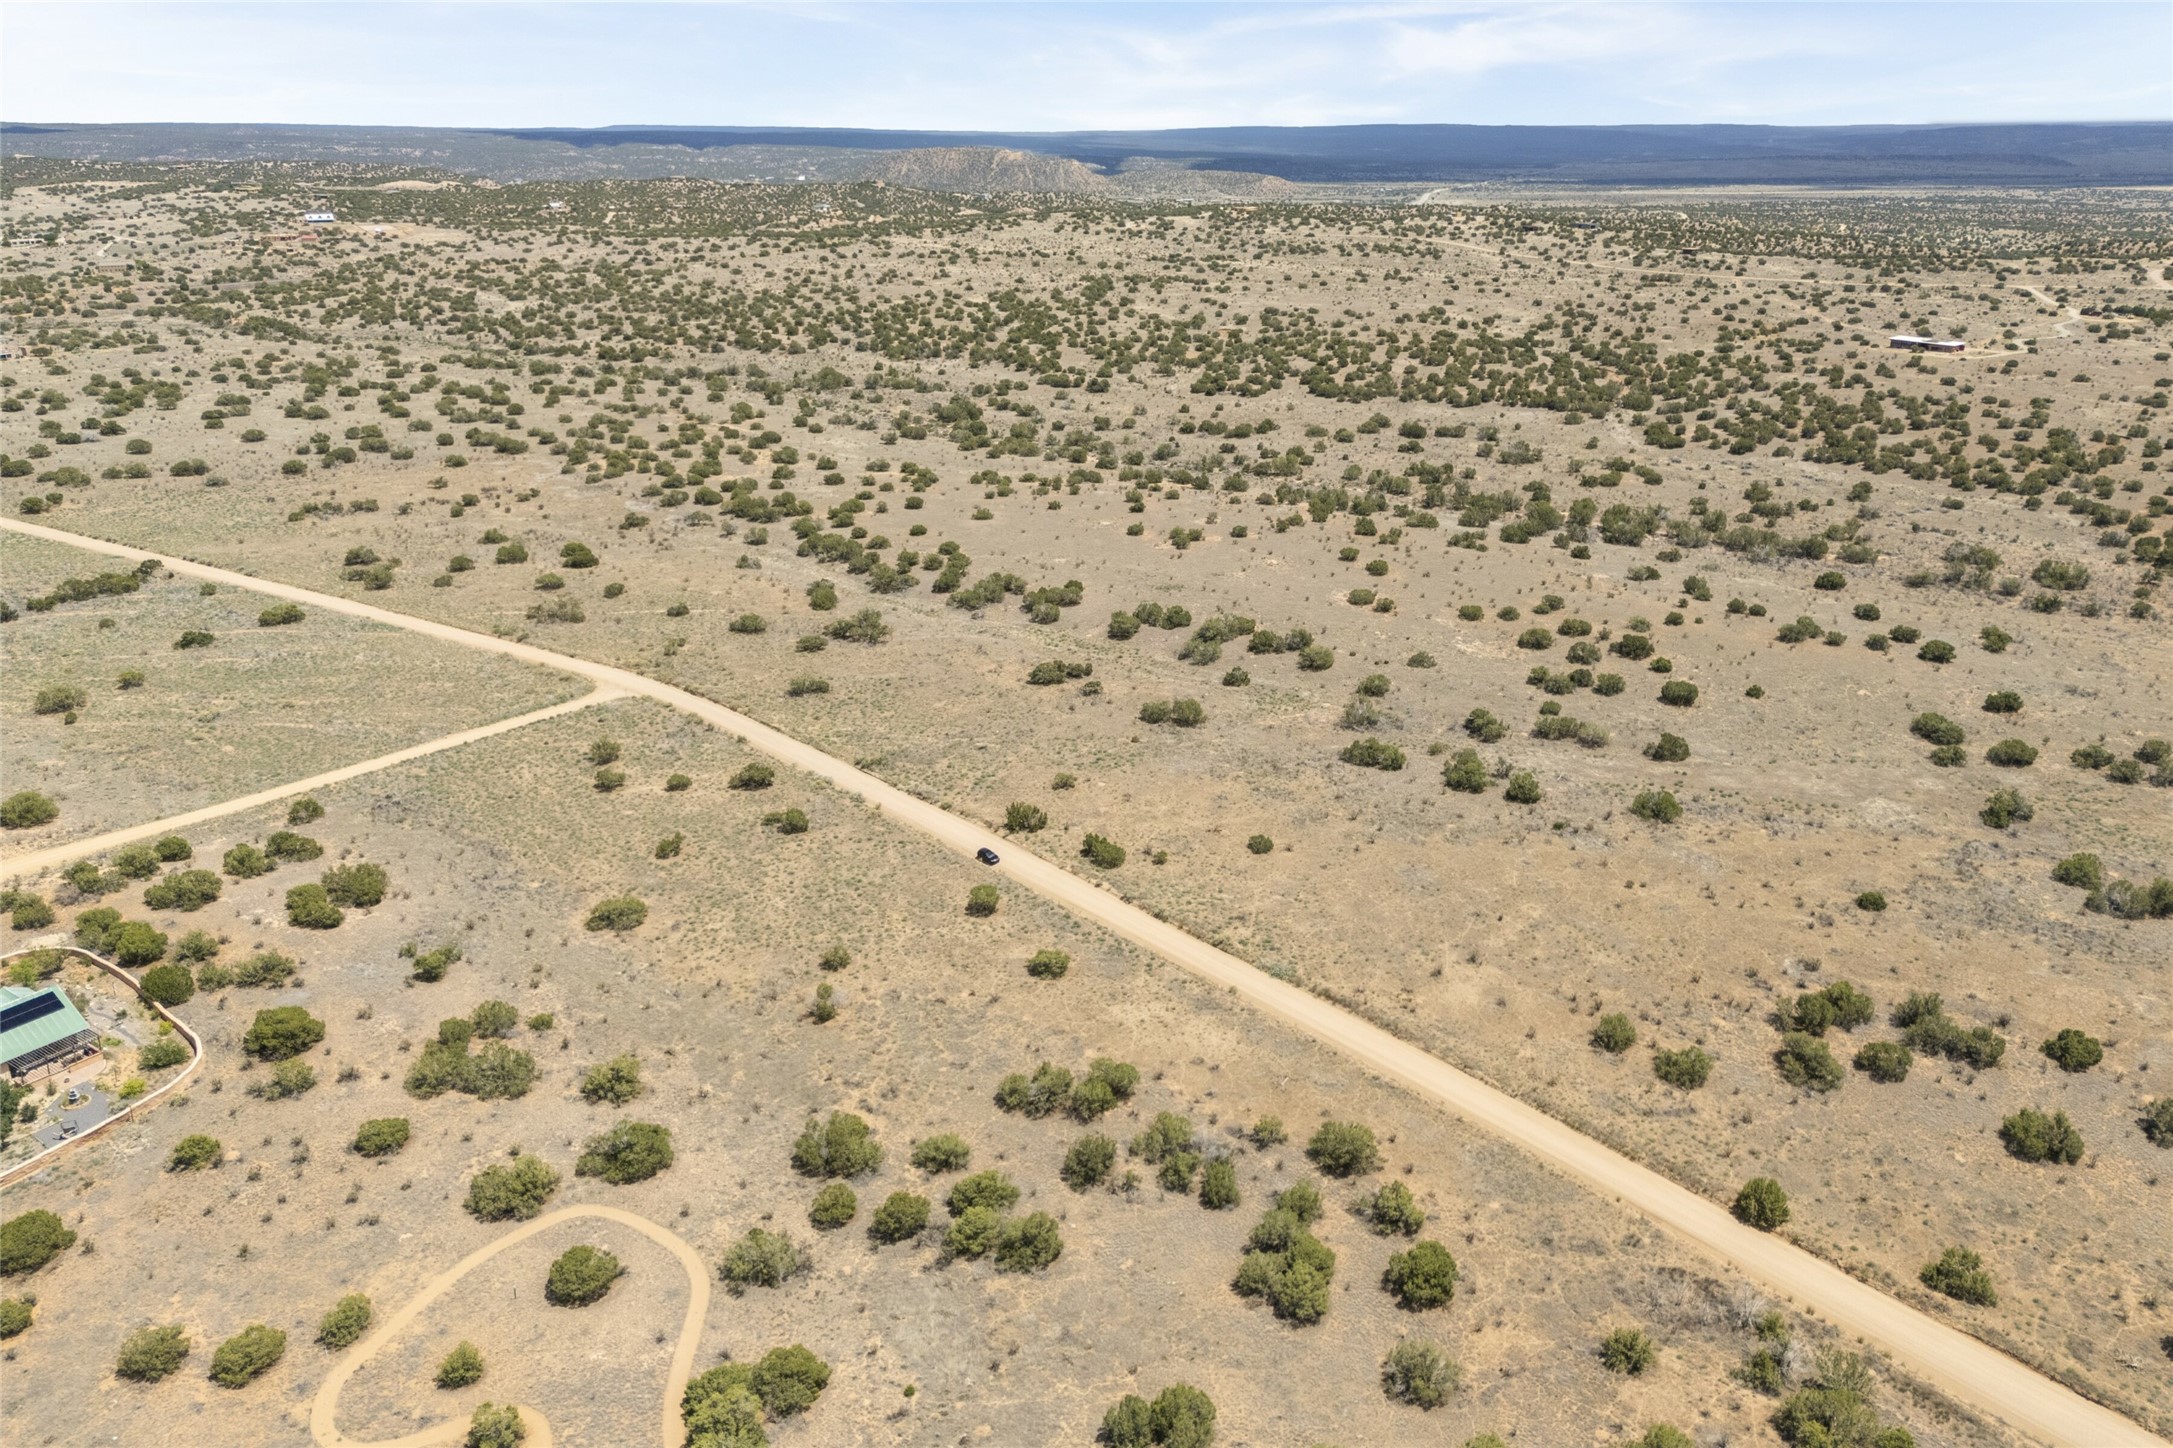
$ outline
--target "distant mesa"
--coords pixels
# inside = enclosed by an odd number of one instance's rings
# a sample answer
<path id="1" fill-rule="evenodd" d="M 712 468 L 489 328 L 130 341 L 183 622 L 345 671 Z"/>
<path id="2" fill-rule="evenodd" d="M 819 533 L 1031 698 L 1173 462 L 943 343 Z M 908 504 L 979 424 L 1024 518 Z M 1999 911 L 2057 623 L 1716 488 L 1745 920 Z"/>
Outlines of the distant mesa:
<path id="1" fill-rule="evenodd" d="M 1022 133 L 735 127 L 643 127 L 492 129 L 191 124 L 82 126 L 0 122 L 0 155 L 112 161 L 320 161 L 436 168 L 504 182 L 678 176 L 714 180 L 882 181 L 930 190 L 1215 197 L 1271 195 L 1286 184 L 1522 183 L 1618 187 L 1718 185 L 2088 187 L 2173 185 L 2173 122 L 1788 127 L 1707 125 L 1575 126 L 1380 125 Z"/>

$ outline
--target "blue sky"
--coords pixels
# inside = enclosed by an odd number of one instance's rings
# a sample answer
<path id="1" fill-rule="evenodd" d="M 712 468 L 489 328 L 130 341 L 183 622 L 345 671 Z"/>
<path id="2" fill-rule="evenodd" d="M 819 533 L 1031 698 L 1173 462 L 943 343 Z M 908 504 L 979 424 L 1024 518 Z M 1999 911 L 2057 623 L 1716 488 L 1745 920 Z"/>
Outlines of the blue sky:
<path id="1" fill-rule="evenodd" d="M 1766 3 L 1152 4 L 423 4 L 9 4 L 0 8 L 0 107 L 11 121 L 262 122 L 448 126 L 722 124 L 1030 130 L 1360 122 L 1580 123 L 1731 122 L 1787 124 L 2015 120 L 2173 119 L 2173 4 L 1912 2 Z"/>

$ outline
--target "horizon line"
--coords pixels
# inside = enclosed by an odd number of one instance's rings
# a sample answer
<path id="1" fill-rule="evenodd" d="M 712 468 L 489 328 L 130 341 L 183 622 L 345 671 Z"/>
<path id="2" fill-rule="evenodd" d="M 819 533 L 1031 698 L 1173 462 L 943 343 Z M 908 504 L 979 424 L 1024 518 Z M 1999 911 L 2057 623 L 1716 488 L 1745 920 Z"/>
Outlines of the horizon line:
<path id="1" fill-rule="evenodd" d="M 504 122 L 484 126 L 370 121 L 223 120 L 219 121 L 41 121 L 0 119 L 0 130 L 37 128 L 270 127 L 301 129 L 435 130 L 487 134 L 508 131 L 800 131 L 845 134 L 891 134 L 1060 137 L 1106 134 L 1178 134 L 1225 131 L 1313 132 L 1343 130 L 1495 129 L 1537 131 L 1751 129 L 1810 131 L 2016 127 L 2079 127 L 2152 126 L 2173 129 L 2173 119 L 2158 117 L 2044 120 L 1980 119 L 1806 123 L 1739 121 L 1598 122 L 1571 123 L 1406 121 L 1325 123 L 1300 125 L 1246 122 L 1182 127 L 1110 125 L 1059 130 L 989 127 L 843 126 L 782 122 L 615 122 L 599 125 Z"/>

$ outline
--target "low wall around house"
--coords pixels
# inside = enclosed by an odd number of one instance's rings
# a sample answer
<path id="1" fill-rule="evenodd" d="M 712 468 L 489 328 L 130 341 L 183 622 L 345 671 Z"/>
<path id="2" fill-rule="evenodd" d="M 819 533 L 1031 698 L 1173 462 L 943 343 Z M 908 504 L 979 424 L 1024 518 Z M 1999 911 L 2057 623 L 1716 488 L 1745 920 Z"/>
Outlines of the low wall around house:
<path id="1" fill-rule="evenodd" d="M 169 1023 L 189 1045 L 191 1057 L 166 1083 L 120 1108 L 94 1127 L 43 1150 L 0 1171 L 0 1188 L 5 1188 L 50 1165 L 57 1154 L 78 1147 L 106 1133 L 120 1123 L 140 1116 L 186 1083 L 203 1061 L 203 1044 L 196 1032 L 167 1008 L 144 995 L 136 978 L 123 968 L 93 952 L 71 945 L 52 945 L 36 949 L 57 949 L 87 962 L 121 982 L 154 1016 Z M 33 951 L 20 950 L 0 955 L 0 965 Z"/>

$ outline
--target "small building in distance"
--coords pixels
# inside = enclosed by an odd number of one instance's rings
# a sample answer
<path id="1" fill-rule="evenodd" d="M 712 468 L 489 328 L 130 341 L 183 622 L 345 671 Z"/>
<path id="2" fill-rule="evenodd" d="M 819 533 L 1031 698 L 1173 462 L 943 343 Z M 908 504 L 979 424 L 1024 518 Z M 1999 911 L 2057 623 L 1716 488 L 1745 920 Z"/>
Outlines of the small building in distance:
<path id="1" fill-rule="evenodd" d="M 307 224 L 313 225 L 332 224 L 336 222 L 336 217 L 334 213 L 329 211 L 313 211 L 304 214 L 303 221 Z"/>
<path id="2" fill-rule="evenodd" d="M 1891 336 L 1889 345 L 1891 349 L 1951 353 L 1961 353 L 1967 348 L 1962 340 L 1932 338 L 1906 334 Z"/>
<path id="3" fill-rule="evenodd" d="M 21 1084 L 61 1070 L 100 1054 L 99 1037 L 61 989 L 55 986 L 36 990 L 0 985 L 0 1067 L 10 1082 Z"/>

